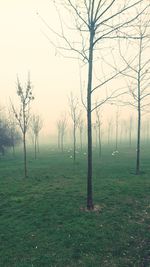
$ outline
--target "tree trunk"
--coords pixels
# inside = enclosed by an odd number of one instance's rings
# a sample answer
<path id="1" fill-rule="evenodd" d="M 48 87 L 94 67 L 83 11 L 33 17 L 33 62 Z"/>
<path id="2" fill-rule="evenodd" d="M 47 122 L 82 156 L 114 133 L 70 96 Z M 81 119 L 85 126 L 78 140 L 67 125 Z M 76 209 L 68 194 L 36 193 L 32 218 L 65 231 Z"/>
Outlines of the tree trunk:
<path id="1" fill-rule="evenodd" d="M 64 146 L 63 143 L 64 136 L 62 132 L 61 135 L 61 151 L 62 153 L 64 149 L 63 146 Z"/>
<path id="2" fill-rule="evenodd" d="M 36 142 L 37 150 L 39 154 L 40 152 L 39 139 L 39 135 L 37 135 Z"/>
<path id="3" fill-rule="evenodd" d="M 77 122 L 74 122 L 73 133 L 73 157 L 75 163 L 76 157 L 76 127 L 75 123 Z"/>
<path id="4" fill-rule="evenodd" d="M 137 150 L 136 167 L 136 175 L 139 175 L 140 173 L 140 149 L 141 133 L 141 61 L 142 45 L 142 38 L 140 38 L 140 42 L 139 57 L 139 62 L 138 79 L 138 86 L 137 84 L 138 88 L 138 121 L 137 138 Z"/>
<path id="5" fill-rule="evenodd" d="M 26 149 L 26 134 L 24 131 L 23 136 L 23 144 L 24 158 L 24 175 L 26 179 L 27 176 L 27 162 Z"/>
<path id="6" fill-rule="evenodd" d="M 100 126 L 101 128 L 100 123 L 99 121 L 98 130 L 99 144 L 99 159 L 101 156 L 101 129 Z"/>
<path id="7" fill-rule="evenodd" d="M 136 174 L 139 175 L 140 171 L 140 134 L 141 130 L 140 132 L 141 128 L 141 113 L 140 106 L 140 102 L 139 100 L 138 107 L 138 125 L 137 140 L 137 152 L 136 167 Z"/>
<path id="8" fill-rule="evenodd" d="M 80 149 L 82 153 L 83 147 L 82 134 L 82 130 L 80 130 Z"/>
<path id="9" fill-rule="evenodd" d="M 35 142 L 34 146 L 35 152 L 35 160 L 37 157 L 37 136 L 35 136 Z"/>
<path id="10" fill-rule="evenodd" d="M 91 99 L 92 83 L 93 65 L 93 47 L 94 33 L 94 29 L 91 29 L 90 32 L 90 42 L 89 53 L 88 72 L 88 78 L 87 97 L 87 129 L 88 147 L 88 163 L 87 182 L 87 209 L 89 210 L 93 210 L 94 207 L 93 202 L 93 198 L 92 179 L 92 123 L 91 104 Z"/>
<path id="11" fill-rule="evenodd" d="M 58 145 L 58 149 L 60 149 L 60 131 L 58 131 L 58 141 L 57 139 Z"/>
<path id="12" fill-rule="evenodd" d="M 95 139 L 96 143 L 96 150 L 98 146 L 98 144 L 97 131 L 97 123 L 95 129 L 96 141 Z"/>
<path id="13" fill-rule="evenodd" d="M 117 109 L 116 118 L 116 140 L 115 149 L 117 152 L 118 148 L 118 111 Z"/>
<path id="14" fill-rule="evenodd" d="M 129 146 L 131 149 L 132 139 L 132 129 L 130 125 L 129 134 Z"/>
<path id="15" fill-rule="evenodd" d="M 15 155 L 15 146 L 13 141 L 12 148 L 13 158 Z"/>

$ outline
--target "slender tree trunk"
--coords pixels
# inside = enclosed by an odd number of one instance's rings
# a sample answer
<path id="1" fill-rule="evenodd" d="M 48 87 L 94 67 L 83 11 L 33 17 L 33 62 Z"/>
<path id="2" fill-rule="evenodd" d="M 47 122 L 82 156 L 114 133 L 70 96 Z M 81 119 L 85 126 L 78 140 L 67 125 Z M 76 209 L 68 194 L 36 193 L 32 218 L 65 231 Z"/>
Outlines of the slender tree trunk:
<path id="1" fill-rule="evenodd" d="M 130 124 L 129 135 L 129 145 L 131 149 L 132 139 L 132 129 Z"/>
<path id="2" fill-rule="evenodd" d="M 108 138 L 107 142 L 108 140 L 108 146 L 110 144 L 110 140 L 111 132 L 111 125 L 109 123 L 108 128 Z"/>
<path id="3" fill-rule="evenodd" d="M 73 132 L 73 157 L 75 163 L 76 157 L 76 126 L 74 121 Z"/>
<path id="4" fill-rule="evenodd" d="M 101 128 L 100 123 L 99 121 L 98 128 L 98 133 L 99 147 L 99 159 L 101 156 L 101 130 L 100 126 Z"/>
<path id="5" fill-rule="evenodd" d="M 93 65 L 93 47 L 94 33 L 94 29 L 91 29 L 90 32 L 90 41 L 89 54 L 88 73 L 88 78 L 87 97 L 87 129 L 88 147 L 88 163 L 87 182 L 87 209 L 89 210 L 93 210 L 94 207 L 93 202 L 93 198 L 92 179 L 92 123 L 91 104 L 91 99 L 92 83 Z"/>
<path id="6" fill-rule="evenodd" d="M 137 150 L 136 167 L 136 174 L 139 175 L 140 173 L 140 149 L 141 133 L 141 61 L 142 45 L 142 37 L 140 40 L 139 60 L 139 64 L 138 77 L 138 121 L 137 138 Z"/>
<path id="7" fill-rule="evenodd" d="M 27 162 L 26 149 L 26 134 L 27 133 L 23 132 L 23 143 L 24 157 L 24 173 L 25 179 L 27 176 Z"/>
<path id="8" fill-rule="evenodd" d="M 147 129 L 146 140 L 147 145 L 149 141 L 149 122 L 147 122 Z"/>
<path id="9" fill-rule="evenodd" d="M 140 139 L 141 125 L 141 113 L 140 106 L 140 102 L 138 99 L 138 125 L 137 140 L 137 152 L 136 167 L 136 174 L 138 175 L 140 172 Z"/>
<path id="10" fill-rule="evenodd" d="M 80 130 L 80 150 L 82 151 L 83 150 L 83 146 L 82 135 L 82 130 Z"/>
<path id="11" fill-rule="evenodd" d="M 39 135 L 37 135 L 36 142 L 37 150 L 39 154 L 40 152 L 39 139 Z"/>
<path id="12" fill-rule="evenodd" d="M 96 150 L 98 146 L 98 142 L 97 131 L 97 125 L 96 125 L 95 129 L 96 141 L 95 139 L 96 143 Z"/>
<path id="13" fill-rule="evenodd" d="M 110 142 L 110 131 L 108 129 L 108 142 L 107 142 L 109 146 Z"/>
<path id="14" fill-rule="evenodd" d="M 11 134 L 12 146 L 12 153 L 14 157 L 15 155 L 15 145 L 13 133 L 11 130 Z"/>
<path id="15" fill-rule="evenodd" d="M 116 140 L 115 149 L 117 152 L 118 148 L 118 111 L 117 109 L 116 118 Z"/>
<path id="16" fill-rule="evenodd" d="M 37 136 L 35 134 L 35 141 L 34 145 L 35 155 L 35 160 L 37 157 Z"/>
<path id="17" fill-rule="evenodd" d="M 15 155 L 15 144 L 13 136 L 12 138 L 12 151 L 14 157 Z"/>
<path id="18" fill-rule="evenodd" d="M 58 131 L 58 149 L 60 149 L 60 131 Z"/>
<path id="19" fill-rule="evenodd" d="M 12 146 L 13 156 L 15 156 L 15 147 L 14 142 Z"/>
<path id="20" fill-rule="evenodd" d="M 64 136 L 62 132 L 61 137 L 61 150 L 63 153 L 64 147 L 63 142 Z"/>

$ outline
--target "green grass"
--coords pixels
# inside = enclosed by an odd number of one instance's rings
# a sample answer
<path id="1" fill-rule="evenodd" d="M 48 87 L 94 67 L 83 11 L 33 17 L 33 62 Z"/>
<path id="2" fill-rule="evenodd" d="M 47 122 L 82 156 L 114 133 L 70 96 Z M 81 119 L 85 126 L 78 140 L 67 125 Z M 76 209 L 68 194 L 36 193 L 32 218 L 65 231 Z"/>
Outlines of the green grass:
<path id="1" fill-rule="evenodd" d="M 97 157 L 97 152 L 94 152 L 93 176 L 94 194 L 94 203 L 100 207 L 100 211 L 94 212 L 87 212 L 84 208 L 86 205 L 86 156 L 82 153 L 77 154 L 77 161 L 74 165 L 70 156 L 72 154 L 67 151 L 63 154 L 47 147 L 42 149 L 37 160 L 34 160 L 34 155 L 32 151 L 29 151 L 28 163 L 29 175 L 27 179 L 23 179 L 23 165 L 22 156 L 19 151 L 14 158 L 8 153 L 4 158 L 0 157 L 0 266 L 3 267 L 149 267 L 150 263 L 149 252 L 150 252 L 149 217 L 149 213 L 150 205 L 149 201 L 150 177 L 150 155 L 147 147 L 142 150 L 142 166 L 143 173 L 139 176 L 134 175 L 135 159 L 135 149 L 121 148 L 118 156 L 113 157 L 111 148 L 103 148 L 103 153 L 101 161 Z"/>

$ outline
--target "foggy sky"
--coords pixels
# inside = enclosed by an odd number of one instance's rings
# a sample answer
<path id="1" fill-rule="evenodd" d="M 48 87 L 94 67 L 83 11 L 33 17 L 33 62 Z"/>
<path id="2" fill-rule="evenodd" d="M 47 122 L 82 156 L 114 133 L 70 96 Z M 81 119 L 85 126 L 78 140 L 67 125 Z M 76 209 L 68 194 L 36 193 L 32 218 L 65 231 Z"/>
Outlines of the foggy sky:
<path id="1" fill-rule="evenodd" d="M 9 106 L 9 97 L 11 97 L 13 103 L 17 105 L 16 84 L 16 77 L 18 75 L 22 84 L 26 82 L 28 71 L 30 71 L 31 77 L 31 81 L 33 85 L 33 93 L 35 97 L 33 104 L 33 112 L 40 114 L 44 121 L 44 133 L 54 133 L 56 129 L 56 121 L 66 109 L 68 113 L 68 101 L 67 97 L 71 91 L 79 95 L 80 93 L 80 81 L 79 76 L 78 61 L 71 59 L 67 59 L 59 55 L 54 47 L 50 43 L 44 34 L 47 34 L 51 38 L 51 33 L 41 21 L 37 13 L 37 12 L 49 23 L 53 23 L 55 20 L 55 28 L 60 27 L 57 24 L 56 13 L 52 5 L 49 0 L 25 0 L 27 1 L 15 0 L 11 1 L 9 0 L 0 0 L 0 18 L 1 32 L 0 55 L 1 74 L 0 83 L 1 96 L 0 105 Z M 126 118 L 126 112 L 130 113 L 129 108 L 122 112 Z M 108 106 L 108 109 L 105 113 L 111 114 Z"/>
<path id="2" fill-rule="evenodd" d="M 76 93 L 79 89 L 79 82 L 77 78 L 77 74 L 78 70 L 77 66 L 77 62 L 68 60 L 55 54 L 55 49 L 50 44 L 43 34 L 46 29 L 39 19 L 36 13 L 39 12 L 46 18 L 52 18 L 54 13 L 50 7 L 49 0 L 41 1 L 43 0 L 28 0 L 24 1 L 16 0 L 11 1 L 7 0 L 4 1 L 0 0 L 0 22 L 1 28 L 0 57 L 1 73 L 0 84 L 1 96 L 0 105 L 3 106 L 9 105 L 9 97 L 11 97 L 12 101 L 16 103 L 18 98 L 16 94 L 16 77 L 19 76 L 22 86 L 26 82 L 28 71 L 31 73 L 31 81 L 33 85 L 33 93 L 35 96 L 35 100 L 33 104 L 33 111 L 40 114 L 43 118 L 45 127 L 47 132 L 56 130 L 55 129 L 56 120 L 66 108 L 67 102 L 67 96 L 72 89 Z"/>

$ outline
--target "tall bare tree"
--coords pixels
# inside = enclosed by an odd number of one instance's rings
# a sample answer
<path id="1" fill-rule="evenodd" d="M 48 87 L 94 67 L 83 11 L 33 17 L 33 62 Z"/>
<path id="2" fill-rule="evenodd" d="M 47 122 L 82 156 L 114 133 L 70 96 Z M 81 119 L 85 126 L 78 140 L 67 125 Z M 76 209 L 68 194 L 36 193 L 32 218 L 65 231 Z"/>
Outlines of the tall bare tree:
<path id="1" fill-rule="evenodd" d="M 30 105 L 32 100 L 34 100 L 34 96 L 33 96 L 31 83 L 29 74 L 27 84 L 25 90 L 20 83 L 19 78 L 17 78 L 17 94 L 20 100 L 20 108 L 18 112 L 14 105 L 14 104 L 11 103 L 13 112 L 14 112 L 15 117 L 22 133 L 23 139 L 23 143 L 24 161 L 24 176 L 27 177 L 27 160 L 26 141 L 26 134 L 29 126 L 30 116 Z"/>
<path id="2" fill-rule="evenodd" d="M 92 111 L 94 110 L 92 107 L 92 94 L 98 89 L 104 86 L 114 78 L 122 72 L 120 70 L 117 74 L 116 72 L 109 76 L 101 78 L 98 83 L 94 85 L 93 73 L 97 51 L 99 52 L 98 58 L 102 60 L 101 53 L 106 43 L 108 44 L 107 39 L 113 39 L 120 38 L 124 37 L 124 33 L 122 37 L 122 29 L 124 28 L 132 22 L 137 19 L 138 16 L 144 12 L 146 3 L 145 4 L 145 0 L 130 0 L 126 1 L 108 0 L 89 0 L 91 1 L 83 0 L 80 1 L 76 0 L 62 0 L 61 3 L 61 8 L 63 3 L 74 21 L 74 27 L 69 27 L 70 29 L 75 28 L 75 39 L 69 39 L 63 27 L 65 27 L 61 19 L 60 20 L 61 32 L 57 32 L 52 28 L 41 18 L 42 20 L 48 27 L 62 42 L 62 44 L 57 46 L 65 52 L 69 52 L 70 51 L 76 53 L 80 59 L 87 63 L 87 102 L 86 106 L 87 114 L 87 134 L 88 144 L 87 175 L 87 209 L 92 210 L 94 207 L 93 200 L 92 177 Z M 142 2 L 143 4 L 140 14 L 135 14 L 135 8 Z M 101 104 L 111 97 L 110 96 L 105 99 L 102 99 Z M 61 2 L 56 0 L 54 3 L 59 3 Z M 59 18 L 61 17 L 57 7 Z M 116 96 L 113 94 L 114 98 Z M 54 44 L 53 42 L 50 43 Z"/>

